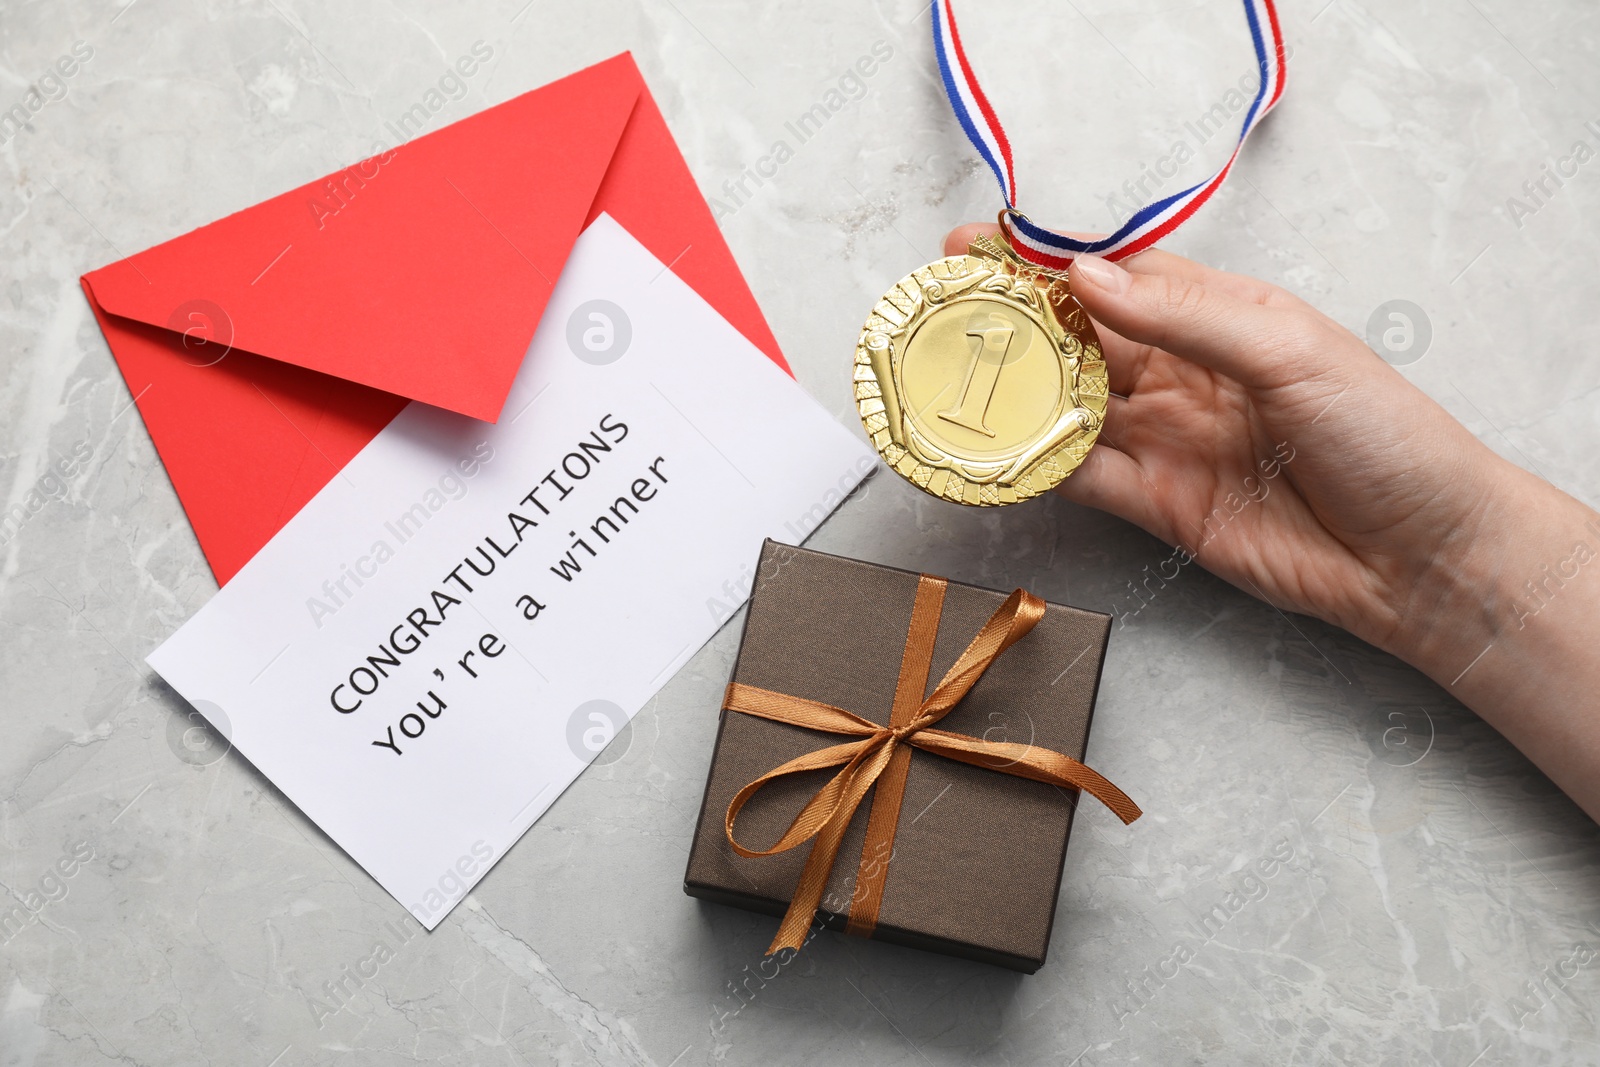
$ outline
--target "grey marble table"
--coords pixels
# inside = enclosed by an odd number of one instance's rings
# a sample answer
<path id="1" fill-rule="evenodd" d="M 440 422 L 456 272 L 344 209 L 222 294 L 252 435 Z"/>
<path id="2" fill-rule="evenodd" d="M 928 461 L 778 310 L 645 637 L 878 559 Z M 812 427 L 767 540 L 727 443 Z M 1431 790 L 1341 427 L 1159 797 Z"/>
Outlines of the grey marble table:
<path id="1" fill-rule="evenodd" d="M 853 423 L 847 368 L 860 319 L 889 282 L 933 256 L 950 225 L 994 216 L 996 192 L 951 120 L 933 75 L 922 0 L 754 5 L 726 0 L 309 4 L 301 0 L 44 4 L 0 3 L 0 109 L 44 83 L 49 100 L 0 143 L 0 510 L 44 498 L 0 545 L 0 883 L 40 908 L 0 934 L 0 1064 L 703 1064 L 1566 1064 L 1599 1062 L 1600 833 L 1509 745 L 1419 674 L 1327 625 L 1283 615 L 1191 567 L 1114 632 L 1090 758 L 1152 813 L 1130 828 L 1087 808 L 1074 833 L 1049 964 L 1035 977 L 827 934 L 786 967 L 759 964 L 773 921 L 684 897 L 680 881 L 738 627 L 721 631 L 435 933 L 417 933 L 391 899 L 238 755 L 195 746 L 185 705 L 150 673 L 142 657 L 213 593 L 213 580 L 77 285 L 78 274 L 352 162 L 480 41 L 493 55 L 438 116 L 454 120 L 626 48 L 634 51 L 802 383 L 844 423 Z M 1172 247 L 1288 287 L 1359 332 L 1408 300 L 1413 344 L 1391 358 L 1494 449 L 1594 504 L 1600 499 L 1600 362 L 1594 350 L 1600 165 L 1574 146 L 1600 147 L 1600 19 L 1592 2 L 1283 0 L 1292 58 L 1288 99 L 1251 143 L 1236 177 Z M 1206 123 L 1252 64 L 1233 0 L 962 4 L 968 39 L 1015 137 L 1026 203 L 1038 217 L 1102 229 L 1127 198 L 1201 177 L 1229 139 Z M 1167 557 L 1166 547 L 1121 523 L 1055 499 L 999 512 L 958 510 L 878 476 L 813 538 L 815 547 L 1109 611 L 1131 612 L 1130 582 Z M 866 79 L 848 72 L 875 48 L 888 55 Z M 792 127 L 819 103 L 827 120 Z"/>

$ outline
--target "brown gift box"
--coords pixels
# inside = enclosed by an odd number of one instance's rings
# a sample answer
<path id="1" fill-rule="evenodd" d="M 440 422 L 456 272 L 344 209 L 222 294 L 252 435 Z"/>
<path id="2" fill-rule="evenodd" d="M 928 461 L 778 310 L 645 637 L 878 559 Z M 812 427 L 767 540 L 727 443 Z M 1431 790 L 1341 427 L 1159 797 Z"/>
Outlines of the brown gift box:
<path id="1" fill-rule="evenodd" d="M 914 750 L 873 938 L 1033 973 L 1045 962 L 1077 796 L 1073 791 Z M 920 577 L 915 573 L 768 542 L 764 544 L 732 681 L 836 706 L 887 725 Z M 937 726 L 944 730 L 1047 748 L 1082 761 L 1112 619 L 1106 615 L 1049 603 L 1041 622 L 996 660 L 961 702 Z M 739 789 L 787 761 L 849 738 L 724 709 L 685 878 L 686 894 L 777 916 L 787 910 L 809 849 L 804 846 L 770 857 L 741 858 L 725 837 L 724 814 Z M 951 582 L 946 590 L 928 683 L 931 690 L 1007 596 L 999 592 Z M 738 837 L 747 847 L 769 847 L 832 772 L 812 771 L 776 780 L 750 801 L 739 817 Z M 827 884 L 817 919 L 830 928 L 844 929 L 876 785 L 853 816 Z"/>

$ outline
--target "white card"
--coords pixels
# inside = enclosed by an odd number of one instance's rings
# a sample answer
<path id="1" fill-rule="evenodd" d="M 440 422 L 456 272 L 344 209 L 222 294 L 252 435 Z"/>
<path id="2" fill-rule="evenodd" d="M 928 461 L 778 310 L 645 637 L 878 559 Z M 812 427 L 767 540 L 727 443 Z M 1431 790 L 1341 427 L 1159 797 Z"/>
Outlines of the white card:
<path id="1" fill-rule="evenodd" d="M 432 929 L 545 810 L 613 736 L 726 620 L 748 594 L 762 538 L 801 541 L 875 465 L 872 453 L 612 219 L 603 215 L 577 240 L 497 425 L 415 403 L 404 410 L 201 610 L 147 659 L 151 666 L 230 737 L 234 745 L 426 927 Z"/>

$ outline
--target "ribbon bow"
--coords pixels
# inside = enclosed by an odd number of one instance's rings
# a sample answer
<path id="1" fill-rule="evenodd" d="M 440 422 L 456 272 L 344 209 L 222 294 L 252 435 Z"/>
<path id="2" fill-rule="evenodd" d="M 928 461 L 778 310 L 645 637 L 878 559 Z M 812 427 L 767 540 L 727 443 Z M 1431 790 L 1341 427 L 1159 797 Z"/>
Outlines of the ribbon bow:
<path id="1" fill-rule="evenodd" d="M 1106 778 L 1071 757 L 1031 745 L 991 741 L 933 728 L 957 705 L 996 659 L 1044 618 L 1045 602 L 1018 588 L 989 619 L 933 691 L 924 698 L 947 582 L 924 574 L 919 582 L 888 726 L 883 726 L 832 705 L 736 683 L 728 685 L 723 708 L 779 722 L 859 738 L 795 758 L 747 784 L 729 803 L 724 828 L 734 852 L 747 858 L 776 855 L 815 839 L 792 900 L 768 954 L 784 948 L 799 949 L 821 899 L 843 837 L 868 788 L 877 783 L 846 929 L 857 936 L 870 936 L 877 923 L 887 871 L 887 859 L 896 833 L 912 748 L 1003 773 L 1089 793 L 1104 803 L 1127 825 L 1143 814 L 1137 805 Z M 748 849 L 735 838 L 734 825 L 741 808 L 767 783 L 787 775 L 839 766 L 841 770 L 809 800 L 779 840 L 769 849 Z"/>

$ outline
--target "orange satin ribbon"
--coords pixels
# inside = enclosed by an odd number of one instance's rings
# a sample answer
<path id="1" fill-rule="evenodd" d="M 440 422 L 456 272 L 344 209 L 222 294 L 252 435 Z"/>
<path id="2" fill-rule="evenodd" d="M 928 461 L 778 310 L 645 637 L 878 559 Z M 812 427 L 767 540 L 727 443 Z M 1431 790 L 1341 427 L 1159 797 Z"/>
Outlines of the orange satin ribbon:
<path id="1" fill-rule="evenodd" d="M 795 758 L 746 785 L 729 803 L 724 827 L 733 850 L 742 857 L 771 856 L 815 840 L 786 915 L 767 954 L 786 948 L 799 949 L 819 905 L 843 837 L 867 790 L 877 782 L 846 929 L 853 934 L 869 937 L 876 926 L 913 747 L 964 763 L 1087 793 L 1102 801 L 1127 825 L 1143 814 L 1137 805 L 1112 783 L 1080 762 L 1054 751 L 1021 744 L 989 741 L 933 728 L 967 693 L 999 655 L 1030 631 L 1045 614 L 1045 602 L 1019 588 L 996 610 L 937 686 L 924 698 L 947 582 L 924 574 L 919 581 L 889 723 L 886 727 L 834 706 L 737 683 L 727 686 L 724 708 L 815 730 L 861 738 Z M 734 822 L 746 802 L 766 784 L 782 776 L 843 765 L 841 770 L 811 798 L 776 844 L 766 850 L 748 849 L 734 837 Z"/>

